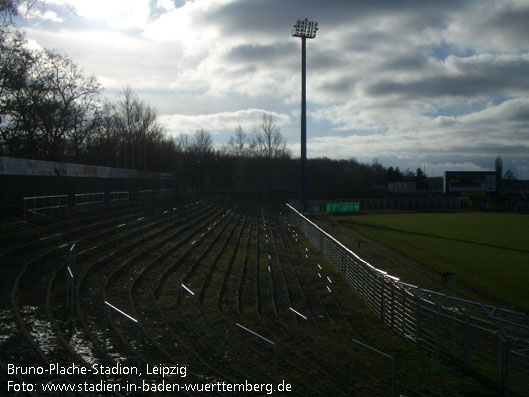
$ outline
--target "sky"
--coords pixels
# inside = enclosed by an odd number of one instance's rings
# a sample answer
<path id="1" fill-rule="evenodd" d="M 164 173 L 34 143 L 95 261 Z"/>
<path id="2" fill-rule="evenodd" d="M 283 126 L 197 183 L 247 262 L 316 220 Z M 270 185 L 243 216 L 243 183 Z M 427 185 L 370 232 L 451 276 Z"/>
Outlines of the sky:
<path id="1" fill-rule="evenodd" d="M 300 153 L 301 39 L 292 37 L 291 31 L 296 20 L 307 18 L 318 22 L 317 37 L 307 42 L 307 154 L 309 158 L 355 159 L 368 164 L 376 160 L 384 166 L 398 166 L 401 170 L 423 168 L 429 176 L 439 176 L 446 170 L 493 170 L 496 156 L 502 156 L 505 171 L 511 169 L 519 180 L 529 178 L 529 0 L 409 0 L 403 1 L 317 0 L 46 0 L 46 7 L 36 5 L 28 11 L 21 9 L 17 22 L 24 30 L 31 48 L 55 49 L 70 56 L 88 75 L 96 76 L 111 101 L 128 85 L 144 100 L 157 109 L 162 123 L 170 135 L 191 134 L 200 128 L 209 131 L 217 145 L 225 145 L 239 124 L 247 133 L 258 126 L 264 114 L 272 114 L 295 157 Z"/>

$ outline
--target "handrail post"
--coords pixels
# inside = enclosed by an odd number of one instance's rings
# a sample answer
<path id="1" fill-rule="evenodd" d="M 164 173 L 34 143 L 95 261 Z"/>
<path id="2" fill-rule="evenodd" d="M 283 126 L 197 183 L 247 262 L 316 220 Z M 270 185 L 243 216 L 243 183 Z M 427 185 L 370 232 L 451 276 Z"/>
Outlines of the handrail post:
<path id="1" fill-rule="evenodd" d="M 353 384 L 354 360 L 354 345 L 358 345 L 362 347 L 380 355 L 390 360 L 391 361 L 390 380 L 390 396 L 394 396 L 395 372 L 395 362 L 394 357 L 387 354 L 370 346 L 356 340 L 352 338 L 351 362 L 351 384 Z"/>

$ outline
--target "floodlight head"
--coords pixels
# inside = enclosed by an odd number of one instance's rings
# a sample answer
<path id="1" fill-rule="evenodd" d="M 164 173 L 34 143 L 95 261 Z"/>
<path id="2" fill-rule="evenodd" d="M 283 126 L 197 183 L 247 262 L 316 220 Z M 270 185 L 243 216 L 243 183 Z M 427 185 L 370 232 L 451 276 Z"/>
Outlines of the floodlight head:
<path id="1" fill-rule="evenodd" d="M 310 21 L 306 18 L 303 20 L 297 20 L 296 25 L 294 25 L 294 29 L 292 31 L 292 36 L 295 37 L 315 38 L 318 27 L 317 28 L 318 23 L 314 21 Z"/>

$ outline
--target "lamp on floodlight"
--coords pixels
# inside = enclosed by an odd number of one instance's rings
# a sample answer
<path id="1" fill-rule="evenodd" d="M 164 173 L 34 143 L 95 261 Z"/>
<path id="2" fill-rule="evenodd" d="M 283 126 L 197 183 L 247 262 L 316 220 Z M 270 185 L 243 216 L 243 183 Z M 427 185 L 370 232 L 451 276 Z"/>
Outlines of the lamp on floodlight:
<path id="1" fill-rule="evenodd" d="M 306 162 L 306 38 L 315 39 L 318 28 L 318 23 L 314 21 L 310 21 L 307 19 L 297 21 L 292 32 L 292 37 L 300 37 L 302 40 L 302 57 L 301 62 L 302 69 L 301 112 L 301 180 L 300 184 L 302 208 L 303 212 L 307 212 L 308 208 L 307 201 L 307 193 Z"/>
<path id="2" fill-rule="evenodd" d="M 296 25 L 294 25 L 294 29 L 292 31 L 292 37 L 303 37 L 312 39 L 316 37 L 316 32 L 318 29 L 318 23 L 314 21 L 308 21 L 308 18 L 303 20 L 297 20 Z"/>

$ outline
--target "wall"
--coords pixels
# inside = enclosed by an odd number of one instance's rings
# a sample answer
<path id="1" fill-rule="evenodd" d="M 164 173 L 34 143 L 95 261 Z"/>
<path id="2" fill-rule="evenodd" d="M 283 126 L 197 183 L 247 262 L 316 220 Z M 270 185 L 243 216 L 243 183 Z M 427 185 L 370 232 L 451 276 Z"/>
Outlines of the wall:
<path id="1" fill-rule="evenodd" d="M 4 157 L 0 157 L 0 204 L 4 220 L 21 217 L 21 208 L 23 208 L 23 197 L 55 195 L 69 195 L 69 205 L 74 204 L 74 195 L 82 193 L 105 192 L 107 197 L 110 191 L 130 191 L 133 199 L 136 198 L 139 190 L 175 189 L 179 190 L 179 185 L 173 174 L 106 167 L 92 166 L 80 164 L 51 162 Z"/>

